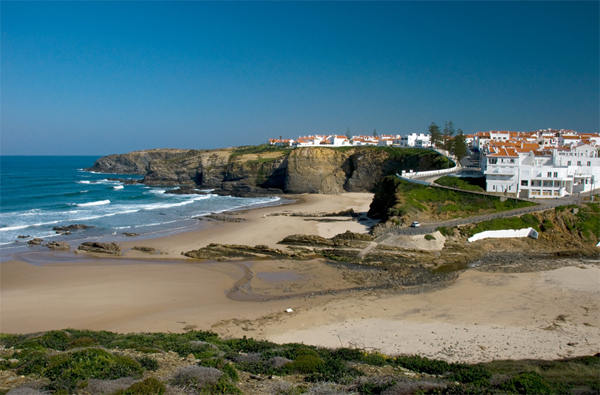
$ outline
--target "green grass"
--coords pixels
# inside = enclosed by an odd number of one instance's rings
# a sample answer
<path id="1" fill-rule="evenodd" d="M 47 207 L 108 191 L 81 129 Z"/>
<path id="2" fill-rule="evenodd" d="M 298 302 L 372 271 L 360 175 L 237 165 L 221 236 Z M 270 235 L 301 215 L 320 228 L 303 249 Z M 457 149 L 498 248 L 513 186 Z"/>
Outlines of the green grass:
<path id="1" fill-rule="evenodd" d="M 486 186 L 484 177 L 477 178 L 473 177 L 466 177 L 462 178 L 449 176 L 445 176 L 435 180 L 435 183 L 440 185 L 468 191 L 485 192 L 485 188 Z"/>
<path id="2" fill-rule="evenodd" d="M 394 176 L 388 176 L 383 180 L 384 188 L 379 188 L 373 201 L 382 200 L 380 204 L 389 206 L 387 216 L 404 216 L 414 212 L 431 210 L 432 214 L 452 213 L 453 218 L 470 216 L 482 213 L 500 212 L 523 207 L 536 206 L 534 203 L 513 199 L 499 200 L 501 198 L 432 187 L 401 180 Z"/>
<path id="3" fill-rule="evenodd" d="M 282 155 L 287 154 L 292 151 L 292 148 L 284 148 L 275 146 L 268 144 L 260 144 L 262 145 L 251 146 L 247 146 L 235 147 L 232 152 L 230 156 L 230 160 L 236 157 L 249 154 L 257 154 L 277 152 L 281 152 Z"/>
<path id="4" fill-rule="evenodd" d="M 475 234 L 485 231 L 492 230 L 515 229 L 520 229 L 532 227 L 539 232 L 540 230 L 540 222 L 536 217 L 530 214 L 526 214 L 519 217 L 498 218 L 491 220 L 477 223 L 474 228 L 468 230 L 467 233 L 469 237 Z"/>

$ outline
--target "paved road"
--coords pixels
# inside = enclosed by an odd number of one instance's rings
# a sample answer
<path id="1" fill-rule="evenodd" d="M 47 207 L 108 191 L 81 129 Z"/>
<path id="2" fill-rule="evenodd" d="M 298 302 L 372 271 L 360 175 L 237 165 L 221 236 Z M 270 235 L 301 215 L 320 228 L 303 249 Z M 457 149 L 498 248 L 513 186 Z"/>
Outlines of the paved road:
<path id="1" fill-rule="evenodd" d="M 586 197 L 600 193 L 600 189 L 596 189 L 595 191 L 583 193 L 580 195 L 574 195 L 563 198 L 553 199 L 540 199 L 536 201 L 537 206 L 516 209 L 489 214 L 468 217 L 438 222 L 421 224 L 420 228 L 400 227 L 391 230 L 385 234 L 378 237 L 375 241 L 379 243 L 383 242 L 391 236 L 396 235 L 416 235 L 433 233 L 439 227 L 451 227 L 468 224 L 481 222 L 497 218 L 503 218 L 523 215 L 527 213 L 538 212 L 553 209 L 558 206 L 575 204 L 579 204 Z"/>

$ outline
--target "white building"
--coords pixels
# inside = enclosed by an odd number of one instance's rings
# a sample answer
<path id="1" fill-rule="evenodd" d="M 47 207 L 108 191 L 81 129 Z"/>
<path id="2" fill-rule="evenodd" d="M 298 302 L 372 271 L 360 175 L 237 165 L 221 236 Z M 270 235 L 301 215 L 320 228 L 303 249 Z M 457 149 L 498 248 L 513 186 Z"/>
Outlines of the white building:
<path id="1" fill-rule="evenodd" d="M 536 149 L 537 144 L 525 143 L 504 146 L 490 145 L 481 155 L 481 168 L 486 177 L 486 191 L 514 194 L 520 197 L 529 198 L 549 198 L 560 197 L 570 194 L 589 191 L 600 186 L 600 160 L 598 149 L 595 145 L 583 144 L 571 147 L 556 147 Z"/>
<path id="2" fill-rule="evenodd" d="M 407 147 L 413 147 L 426 148 L 432 146 L 431 141 L 431 136 L 428 134 L 418 133 L 412 133 L 401 137 L 394 140 L 394 144 Z"/>

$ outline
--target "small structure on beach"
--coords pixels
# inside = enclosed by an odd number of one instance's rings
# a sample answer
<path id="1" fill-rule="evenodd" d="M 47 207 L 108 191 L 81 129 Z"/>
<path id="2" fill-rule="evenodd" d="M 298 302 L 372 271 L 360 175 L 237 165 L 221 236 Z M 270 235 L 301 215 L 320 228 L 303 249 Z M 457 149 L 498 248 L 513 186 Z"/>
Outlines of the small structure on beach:
<path id="1" fill-rule="evenodd" d="M 473 242 L 479 240 L 487 238 L 507 238 L 526 237 L 530 237 L 537 240 L 539 234 L 536 230 L 531 227 L 527 228 L 515 230 L 515 229 L 500 230 L 486 231 L 478 233 L 467 239 L 469 242 Z"/>

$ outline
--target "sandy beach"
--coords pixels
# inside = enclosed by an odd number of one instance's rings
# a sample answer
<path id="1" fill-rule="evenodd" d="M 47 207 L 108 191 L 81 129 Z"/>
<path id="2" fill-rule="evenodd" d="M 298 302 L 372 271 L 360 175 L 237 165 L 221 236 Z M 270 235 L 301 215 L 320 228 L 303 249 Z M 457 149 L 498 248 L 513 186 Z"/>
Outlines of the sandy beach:
<path id="1" fill-rule="evenodd" d="M 294 204 L 236 212 L 233 216 L 243 222 L 208 221 L 202 230 L 151 240 L 132 240 L 122 244 L 124 257 L 112 258 L 64 253 L 70 259 L 34 264 L 13 260 L 0 264 L 0 331 L 6 333 L 27 333 L 52 329 L 71 328 L 128 332 L 168 331 L 181 332 L 187 329 L 211 330 L 228 337 L 248 336 L 280 342 L 301 342 L 332 347 L 351 346 L 379 350 L 387 354 L 418 354 L 453 361 L 472 362 L 511 358 L 556 358 L 597 353 L 600 349 L 600 270 L 594 262 L 576 262 L 556 270 L 528 273 L 498 273 L 468 270 L 446 287 L 428 292 L 401 294 L 382 291 L 344 291 L 356 286 L 340 269 L 323 261 L 266 260 L 247 262 L 211 262 L 183 259 L 181 252 L 199 248 L 212 243 L 259 245 L 282 248 L 276 243 L 290 234 L 312 234 L 328 237 L 347 231 L 366 233 L 371 223 L 345 218 L 331 222 L 313 221 L 303 217 L 274 215 L 284 213 L 329 213 L 351 208 L 360 213 L 367 212 L 373 194 L 362 193 L 337 195 L 305 195 Z M 150 255 L 130 249 L 139 245 L 156 248 L 160 253 Z"/>

